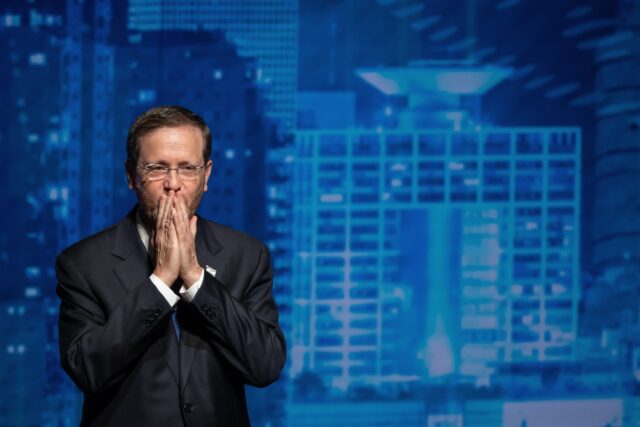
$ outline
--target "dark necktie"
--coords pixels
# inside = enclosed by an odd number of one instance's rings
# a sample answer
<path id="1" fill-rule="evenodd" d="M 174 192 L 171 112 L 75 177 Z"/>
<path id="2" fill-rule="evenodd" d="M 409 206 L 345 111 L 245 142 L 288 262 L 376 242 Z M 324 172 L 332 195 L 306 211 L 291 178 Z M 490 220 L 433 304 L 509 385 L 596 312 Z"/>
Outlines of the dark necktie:
<path id="1" fill-rule="evenodd" d="M 180 326 L 178 322 L 177 316 L 177 312 L 179 303 L 177 303 L 174 307 L 171 314 L 171 318 L 175 333 L 178 340 L 180 340 Z M 171 287 L 172 291 L 179 296 L 179 291 L 183 283 L 181 279 L 177 279 Z"/>
<path id="2" fill-rule="evenodd" d="M 177 306 L 176 309 L 172 311 L 171 318 L 175 333 L 178 341 L 180 341 L 180 327 L 177 318 Z"/>

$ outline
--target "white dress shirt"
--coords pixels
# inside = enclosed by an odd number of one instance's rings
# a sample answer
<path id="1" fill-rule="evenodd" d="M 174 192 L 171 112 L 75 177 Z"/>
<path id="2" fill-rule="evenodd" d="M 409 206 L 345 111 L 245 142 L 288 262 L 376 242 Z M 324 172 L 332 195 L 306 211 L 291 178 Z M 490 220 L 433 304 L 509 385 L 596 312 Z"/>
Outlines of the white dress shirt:
<path id="1" fill-rule="evenodd" d="M 201 273 L 199 279 L 191 286 L 187 289 L 183 284 L 179 292 L 180 296 L 176 295 L 167 284 L 164 283 L 159 277 L 154 274 L 151 274 L 150 279 L 172 308 L 176 305 L 180 298 L 187 302 L 191 302 L 195 297 L 204 280 L 204 269 L 201 268 Z M 136 224 L 139 235 L 147 251 L 149 247 L 149 234 L 138 216 L 136 216 Z"/>

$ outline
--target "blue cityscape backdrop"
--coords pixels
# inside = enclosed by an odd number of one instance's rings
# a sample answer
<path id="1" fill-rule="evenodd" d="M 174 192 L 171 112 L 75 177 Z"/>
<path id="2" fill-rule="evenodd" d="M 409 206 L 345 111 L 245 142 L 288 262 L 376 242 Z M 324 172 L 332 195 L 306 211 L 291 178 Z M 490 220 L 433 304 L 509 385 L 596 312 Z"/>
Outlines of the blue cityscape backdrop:
<path id="1" fill-rule="evenodd" d="M 201 114 L 212 128 L 214 173 L 199 214 L 262 238 L 270 246 L 276 275 L 274 291 L 288 345 L 288 362 L 279 382 L 265 389 L 247 388 L 253 426 L 521 426 L 640 426 L 640 0 L 188 0 L 4 0 L 0 6 L 0 141 L 2 160 L 0 271 L 6 280 L 0 291 L 0 426 L 77 426 L 82 397 L 59 367 L 54 260 L 60 249 L 121 219 L 135 202 L 126 185 L 124 167 L 126 131 L 136 115 L 155 105 L 181 104 Z"/>

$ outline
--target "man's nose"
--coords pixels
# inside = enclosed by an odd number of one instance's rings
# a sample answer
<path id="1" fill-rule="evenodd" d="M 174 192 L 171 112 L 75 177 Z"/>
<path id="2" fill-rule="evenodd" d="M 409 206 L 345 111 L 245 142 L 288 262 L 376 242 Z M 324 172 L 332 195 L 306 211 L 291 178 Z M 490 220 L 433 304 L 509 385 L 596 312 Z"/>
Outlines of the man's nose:
<path id="1" fill-rule="evenodd" d="M 165 189 L 168 191 L 172 190 L 177 191 L 179 190 L 181 186 L 181 182 L 180 178 L 176 169 L 170 169 L 168 172 L 167 176 L 165 179 Z"/>

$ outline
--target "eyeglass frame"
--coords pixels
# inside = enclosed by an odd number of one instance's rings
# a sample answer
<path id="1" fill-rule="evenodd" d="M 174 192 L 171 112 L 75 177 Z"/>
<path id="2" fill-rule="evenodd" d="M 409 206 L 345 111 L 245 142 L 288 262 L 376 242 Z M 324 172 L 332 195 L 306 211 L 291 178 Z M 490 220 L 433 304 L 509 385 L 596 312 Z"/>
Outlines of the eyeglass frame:
<path id="1" fill-rule="evenodd" d="M 145 165 L 137 164 L 136 166 L 140 169 L 144 170 L 148 177 L 150 172 L 148 168 L 151 166 L 158 166 L 163 168 L 165 172 L 161 177 L 155 178 L 148 178 L 153 181 L 158 181 L 167 178 L 172 170 L 175 170 L 178 176 L 184 179 L 185 178 L 188 180 L 192 178 L 183 176 L 180 171 L 184 171 L 186 166 L 195 168 L 197 172 L 193 177 L 193 180 L 199 178 L 202 169 L 206 168 L 206 162 L 198 166 L 192 165 L 187 165 L 179 167 L 173 168 L 168 167 L 168 166 L 156 163 L 150 163 Z"/>

